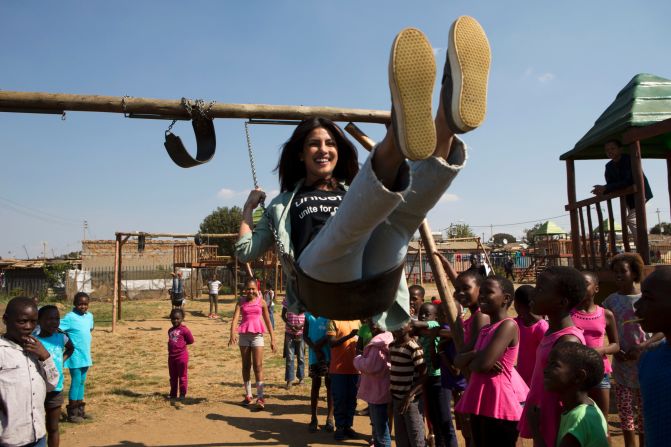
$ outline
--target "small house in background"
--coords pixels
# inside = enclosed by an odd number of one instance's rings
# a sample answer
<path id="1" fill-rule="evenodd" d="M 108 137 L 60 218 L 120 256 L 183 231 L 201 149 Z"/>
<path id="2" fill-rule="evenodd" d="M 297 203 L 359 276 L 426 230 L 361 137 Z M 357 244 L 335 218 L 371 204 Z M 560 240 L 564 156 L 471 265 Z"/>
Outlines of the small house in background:
<path id="1" fill-rule="evenodd" d="M 456 240 L 442 238 L 442 234 L 436 233 L 434 237 L 437 250 L 444 255 L 450 261 L 457 272 L 459 273 L 469 268 L 471 264 L 471 257 L 475 256 L 481 264 L 492 267 L 489 259 L 490 247 L 481 243 L 479 237 L 467 238 L 460 238 Z M 429 261 L 426 257 L 426 252 L 420 239 L 416 239 L 409 242 L 406 260 L 406 275 L 409 283 L 415 283 L 432 282 L 434 280 Z"/>

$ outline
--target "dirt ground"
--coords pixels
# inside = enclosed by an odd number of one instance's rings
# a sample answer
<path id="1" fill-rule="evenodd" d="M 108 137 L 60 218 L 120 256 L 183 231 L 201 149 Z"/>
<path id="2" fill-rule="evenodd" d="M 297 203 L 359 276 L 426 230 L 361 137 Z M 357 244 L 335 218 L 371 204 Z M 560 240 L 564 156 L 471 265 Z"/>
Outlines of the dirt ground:
<path id="1" fill-rule="evenodd" d="M 224 317 L 220 320 L 206 319 L 208 308 L 207 297 L 187 302 L 185 323 L 194 334 L 195 344 L 190 347 L 189 380 L 188 398 L 183 404 L 173 405 L 168 401 L 167 340 L 169 301 L 144 301 L 124 303 L 124 313 L 134 320 L 120 322 L 115 333 L 111 333 L 110 303 L 92 303 L 91 310 L 97 318 L 93 339 L 94 366 L 89 370 L 86 394 L 87 410 L 94 418 L 79 425 L 61 422 L 61 446 L 187 446 L 191 447 L 222 446 L 262 446 L 285 445 L 289 446 L 368 445 L 370 427 L 368 416 L 355 416 L 354 429 L 364 435 L 361 440 L 334 441 L 332 433 L 321 431 L 313 434 L 308 432 L 310 378 L 302 385 L 284 389 L 284 361 L 282 357 L 283 326 L 279 313 L 281 306 L 276 306 L 277 352 L 271 353 L 268 335 L 264 355 L 264 366 L 266 389 L 266 410 L 259 412 L 241 406 L 242 392 L 239 348 L 227 346 L 234 300 L 232 296 L 220 296 L 219 313 Z M 319 416 L 320 429 L 325 420 L 325 401 L 321 400 Z M 612 446 L 623 445 L 621 436 L 614 436 Z M 531 442 L 525 440 L 518 445 L 531 446 Z M 66 377 L 65 390 L 69 388 L 69 377 Z M 61 306 L 62 315 L 69 309 Z M 611 415 L 610 420 L 616 421 L 616 415 Z M 358 410 L 366 405 L 361 401 Z"/>

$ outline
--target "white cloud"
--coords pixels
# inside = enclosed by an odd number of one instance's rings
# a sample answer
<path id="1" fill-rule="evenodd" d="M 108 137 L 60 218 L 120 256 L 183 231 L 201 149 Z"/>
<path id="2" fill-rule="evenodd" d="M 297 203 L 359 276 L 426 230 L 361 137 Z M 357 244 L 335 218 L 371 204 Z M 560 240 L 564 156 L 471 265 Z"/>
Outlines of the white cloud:
<path id="1" fill-rule="evenodd" d="M 555 80 L 556 76 L 554 73 L 549 72 L 541 73 L 542 74 L 537 73 L 533 67 L 528 67 L 524 72 L 522 78 L 527 79 L 531 78 L 542 84 L 544 84 Z"/>
<path id="2" fill-rule="evenodd" d="M 445 49 L 441 47 L 432 47 L 434 55 L 435 56 L 437 57 L 441 52 L 445 51 Z"/>
<path id="3" fill-rule="evenodd" d="M 537 80 L 542 83 L 550 82 L 551 81 L 555 79 L 555 75 L 552 73 L 547 72 L 537 77 Z"/>
<path id="4" fill-rule="evenodd" d="M 222 199 L 228 199 L 233 198 L 240 194 L 240 192 L 237 192 L 233 190 L 225 188 L 221 188 L 217 193 L 217 197 L 221 198 Z"/>
<path id="5" fill-rule="evenodd" d="M 459 196 L 455 195 L 457 194 L 445 193 L 441 198 L 439 201 L 440 202 L 454 202 L 460 200 Z"/>

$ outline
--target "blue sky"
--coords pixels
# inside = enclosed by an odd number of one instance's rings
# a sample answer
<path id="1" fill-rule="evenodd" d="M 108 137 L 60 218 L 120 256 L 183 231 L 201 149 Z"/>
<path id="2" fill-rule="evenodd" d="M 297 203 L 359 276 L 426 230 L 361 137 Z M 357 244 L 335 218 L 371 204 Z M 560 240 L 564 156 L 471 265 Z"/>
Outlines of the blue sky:
<path id="1" fill-rule="evenodd" d="M 283 1 L 232 1 L 0 2 L 0 89 L 176 99 L 183 96 L 227 103 L 254 103 L 388 109 L 390 105 L 386 74 L 389 47 L 396 33 L 405 26 L 422 28 L 435 48 L 437 63 L 442 70 L 449 25 L 463 13 L 476 17 L 487 31 L 493 50 L 489 111 L 485 125 L 464 138 L 471 149 L 467 166 L 428 218 L 434 231 L 464 221 L 489 239 L 491 229 L 519 236 L 522 230 L 547 217 L 564 215 L 566 199 L 565 166 L 557 157 L 571 148 L 634 75 L 642 71 L 671 79 L 669 2 L 579 1 L 548 2 L 536 1 L 345 1 L 333 2 Z M 79 249 L 84 218 L 89 222 L 89 238 L 112 239 L 115 231 L 193 232 L 215 207 L 241 205 L 252 185 L 242 120 L 216 120 L 218 147 L 214 161 L 186 171 L 172 164 L 163 147 L 163 134 L 168 122 L 128 119 L 119 114 L 70 112 L 64 122 L 58 116 L 0 113 L 0 256 L 25 257 L 24 245 L 32 257 L 41 254 L 43 241 L 57 254 Z M 266 191 L 276 191 L 278 183 L 273 171 L 279 149 L 292 129 L 284 126 L 251 126 L 260 182 Z M 656 197 L 648 205 L 648 222 L 657 223 L 657 207 L 663 220 L 670 220 L 666 163 L 650 159 L 643 164 Z M 603 183 L 603 161 L 577 162 L 578 198 L 587 198 L 592 184 Z M 173 130 L 194 147 L 189 124 L 181 121 Z M 385 132 L 381 125 L 365 125 L 364 130 L 376 140 Z M 553 219 L 568 231 L 568 216 Z"/>

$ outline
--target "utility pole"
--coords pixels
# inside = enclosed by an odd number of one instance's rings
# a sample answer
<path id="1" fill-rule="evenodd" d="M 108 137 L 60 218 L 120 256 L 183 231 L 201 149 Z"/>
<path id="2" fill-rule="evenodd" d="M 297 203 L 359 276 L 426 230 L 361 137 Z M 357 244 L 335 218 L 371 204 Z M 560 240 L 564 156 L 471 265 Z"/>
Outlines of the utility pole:
<path id="1" fill-rule="evenodd" d="M 46 260 L 47 256 L 46 257 L 47 251 L 47 243 L 46 241 L 42 241 L 43 249 L 43 259 Z"/>
<path id="2" fill-rule="evenodd" d="M 658 219 L 658 225 L 660 230 L 660 234 L 663 234 L 663 228 L 661 224 L 660 213 L 659 207 L 655 212 L 656 212 Z"/>
<path id="3" fill-rule="evenodd" d="M 493 241 L 493 224 L 490 224 L 490 240 Z"/>

